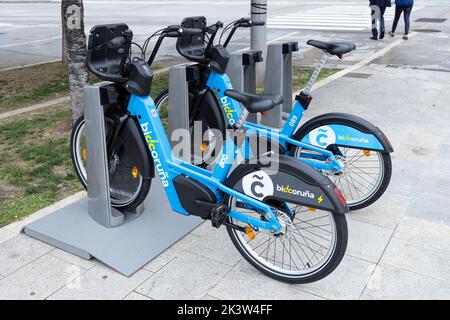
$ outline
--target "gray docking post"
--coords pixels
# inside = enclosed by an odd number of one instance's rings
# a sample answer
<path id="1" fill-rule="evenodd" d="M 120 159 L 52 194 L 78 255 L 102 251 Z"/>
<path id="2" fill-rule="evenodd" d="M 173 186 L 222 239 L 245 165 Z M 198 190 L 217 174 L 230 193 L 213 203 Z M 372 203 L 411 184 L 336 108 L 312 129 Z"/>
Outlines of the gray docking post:
<path id="1" fill-rule="evenodd" d="M 226 71 L 229 76 L 234 89 L 244 92 L 249 93 L 256 93 L 257 84 L 256 71 L 256 64 L 263 61 L 263 56 L 262 51 L 258 50 L 250 50 L 240 53 L 235 53 L 231 54 L 231 57 Z M 257 121 L 257 114 L 250 114 L 246 120 L 256 123 Z"/>
<path id="2" fill-rule="evenodd" d="M 283 104 L 275 107 L 275 108 L 267 112 L 265 116 L 261 118 L 261 122 L 266 125 L 277 128 L 282 127 L 282 113 L 290 113 L 292 110 L 292 53 L 298 50 L 298 42 L 288 42 L 286 43 L 278 43 L 270 44 L 268 47 L 266 63 L 266 70 L 264 86 L 264 93 L 269 94 L 279 94 L 283 96 Z"/>

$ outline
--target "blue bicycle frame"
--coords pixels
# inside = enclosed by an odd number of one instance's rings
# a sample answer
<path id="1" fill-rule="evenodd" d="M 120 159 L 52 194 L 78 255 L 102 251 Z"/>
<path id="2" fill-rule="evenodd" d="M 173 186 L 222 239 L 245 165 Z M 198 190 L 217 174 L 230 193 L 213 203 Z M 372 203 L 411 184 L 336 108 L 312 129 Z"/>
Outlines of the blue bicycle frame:
<path id="1" fill-rule="evenodd" d="M 256 229 L 265 229 L 274 232 L 279 232 L 281 227 L 270 207 L 264 203 L 239 192 L 227 187 L 224 183 L 229 172 L 236 157 L 237 148 L 232 140 L 228 139 L 223 148 L 219 163 L 212 172 L 175 158 L 172 153 L 169 142 L 160 119 L 153 100 L 148 96 L 139 96 L 131 95 L 128 106 L 128 112 L 137 118 L 142 132 L 154 162 L 155 167 L 155 171 L 159 176 L 173 211 L 185 215 L 190 215 L 182 206 L 172 180 L 179 175 L 187 175 L 209 187 L 214 192 L 219 204 L 223 199 L 223 193 L 230 195 L 242 201 L 247 205 L 264 214 L 267 221 L 254 218 L 233 210 L 229 212 L 229 216 L 250 225 Z"/>
<path id="2" fill-rule="evenodd" d="M 296 101 L 292 111 L 281 130 L 271 128 L 248 122 L 245 122 L 244 127 L 247 131 L 247 136 L 257 134 L 270 140 L 277 141 L 287 152 L 286 154 L 292 156 L 289 152 L 288 145 L 293 145 L 313 152 L 315 153 L 302 153 L 297 157 L 315 168 L 321 170 L 328 170 L 337 172 L 343 169 L 343 165 L 337 160 L 332 152 L 323 148 L 327 146 L 331 134 L 333 139 L 338 139 L 341 145 L 346 145 L 383 151 L 383 147 L 379 141 L 371 134 L 365 134 L 345 125 L 332 125 L 326 128 L 320 128 L 314 135 L 308 134 L 300 141 L 293 139 L 294 134 L 301 121 L 305 109 L 298 100 Z M 206 85 L 210 89 L 214 92 L 220 101 L 221 107 L 230 126 L 238 122 L 241 112 L 240 103 L 224 95 L 224 92 L 232 87 L 229 77 L 225 74 L 219 74 L 211 69 Z M 244 156 L 248 157 L 251 156 L 247 151 Z M 354 139 L 355 135 L 359 139 Z"/>

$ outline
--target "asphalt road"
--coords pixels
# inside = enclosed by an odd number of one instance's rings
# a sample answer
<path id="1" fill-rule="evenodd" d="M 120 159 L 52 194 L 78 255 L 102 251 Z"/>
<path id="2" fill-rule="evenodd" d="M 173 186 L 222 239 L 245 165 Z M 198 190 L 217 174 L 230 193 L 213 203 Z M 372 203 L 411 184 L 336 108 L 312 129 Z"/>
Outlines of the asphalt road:
<path id="1" fill-rule="evenodd" d="M 350 40 L 358 44 L 358 52 L 352 55 L 349 63 L 360 60 L 365 56 L 378 49 L 381 44 L 368 40 L 369 10 L 364 0 L 291 0 L 277 1 L 269 0 L 268 40 L 274 40 L 282 38 L 298 40 L 303 43 L 310 38 Z M 179 23 L 185 16 L 205 15 L 211 23 L 218 20 L 226 22 L 249 14 L 250 8 L 249 0 L 192 0 L 188 1 L 172 0 L 167 1 L 145 0 L 122 1 L 116 0 L 84 0 L 86 32 L 95 24 L 122 22 L 127 23 L 134 32 L 136 42 L 142 42 L 149 35 L 166 25 Z M 51 0 L 41 1 L 0 0 L 0 69 L 60 59 L 61 52 L 60 2 Z M 413 19 L 428 11 L 433 11 L 433 16 L 448 9 L 450 5 L 447 0 L 427 0 L 426 4 L 416 0 L 416 8 L 413 14 Z M 234 50 L 242 49 L 249 46 L 249 30 L 240 30 L 229 49 Z M 172 42 L 168 40 L 164 44 L 157 59 L 163 59 L 177 56 Z M 390 26 L 393 13 L 392 9 L 386 13 L 387 25 Z M 301 54 L 309 48 L 302 44 Z M 399 28 L 403 28 L 401 22 Z"/>

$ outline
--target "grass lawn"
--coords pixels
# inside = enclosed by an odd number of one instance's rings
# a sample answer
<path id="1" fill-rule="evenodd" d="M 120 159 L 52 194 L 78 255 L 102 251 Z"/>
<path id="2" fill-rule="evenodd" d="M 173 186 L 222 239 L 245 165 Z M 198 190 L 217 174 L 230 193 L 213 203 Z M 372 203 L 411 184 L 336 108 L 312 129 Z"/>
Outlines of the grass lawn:
<path id="1" fill-rule="evenodd" d="M 80 185 L 72 168 L 69 148 L 70 132 L 70 112 L 68 106 L 60 106 L 47 110 L 43 110 L 36 113 L 21 115 L 9 121 L 0 123 L 0 227 L 23 217 L 81 189 Z"/>
<path id="2" fill-rule="evenodd" d="M 69 146 L 71 129 L 70 122 L 70 110 L 68 105 L 61 105 L 17 116 L 0 122 L 0 227 L 22 218 L 61 199 L 83 189 L 72 167 Z M 32 103 L 67 94 L 67 77 L 59 62 L 43 66 L 39 66 L 14 70 L 15 80 L 11 82 L 4 79 L 4 72 L 0 73 L 1 81 L 6 81 L 9 89 L 5 89 L 0 81 L 0 112 L 15 107 L 21 107 L 28 103 Z M 312 68 L 304 67 L 294 67 L 293 73 L 295 90 L 302 88 L 312 72 Z M 168 73 L 163 73 L 155 76 L 152 89 L 152 97 L 156 98 L 159 93 L 168 87 Z M 338 70 L 325 69 L 321 74 L 320 79 L 328 76 Z M 44 75 L 40 72 L 42 68 L 49 72 Z"/>
<path id="3" fill-rule="evenodd" d="M 22 218 L 59 200 L 83 189 L 72 167 L 69 144 L 71 131 L 70 118 L 70 110 L 67 104 L 17 116 L 0 123 L 0 227 Z M 155 75 L 152 92 L 156 94 L 168 87 L 168 74 Z"/>
<path id="4" fill-rule="evenodd" d="M 310 67 L 298 66 L 294 66 L 293 69 L 293 87 L 294 91 L 297 91 L 302 89 L 306 85 L 314 70 L 314 68 Z M 318 80 L 321 80 L 341 70 L 339 69 L 335 69 L 325 68 L 327 69 L 322 69 L 321 73 L 319 75 Z"/>
<path id="5" fill-rule="evenodd" d="M 54 62 L 46 64 L 0 72 L 0 112 L 20 108 L 35 103 L 57 98 L 68 94 L 69 89 L 67 71 L 63 66 L 61 62 Z"/>
<path id="6" fill-rule="evenodd" d="M 59 62 L 50 63 L 4 71 L 0 72 L 0 113 L 12 110 L 30 105 L 68 95 L 69 91 L 67 68 Z M 166 67 L 168 62 L 156 62 L 152 69 L 155 71 L 160 69 Z M 100 81 L 95 76 L 90 75 L 89 83 L 94 83 Z"/>

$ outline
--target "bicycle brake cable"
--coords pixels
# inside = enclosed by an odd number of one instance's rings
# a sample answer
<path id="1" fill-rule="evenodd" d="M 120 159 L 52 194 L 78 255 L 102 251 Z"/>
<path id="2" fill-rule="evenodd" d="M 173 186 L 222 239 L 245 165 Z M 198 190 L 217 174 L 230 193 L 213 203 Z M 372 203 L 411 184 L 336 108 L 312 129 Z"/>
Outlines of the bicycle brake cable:
<path id="1" fill-rule="evenodd" d="M 144 41 L 143 48 L 143 57 L 144 61 L 146 58 L 146 54 L 148 46 L 149 43 L 152 38 L 161 34 L 161 32 L 165 30 L 167 28 L 163 28 L 156 31 L 149 37 Z"/>

